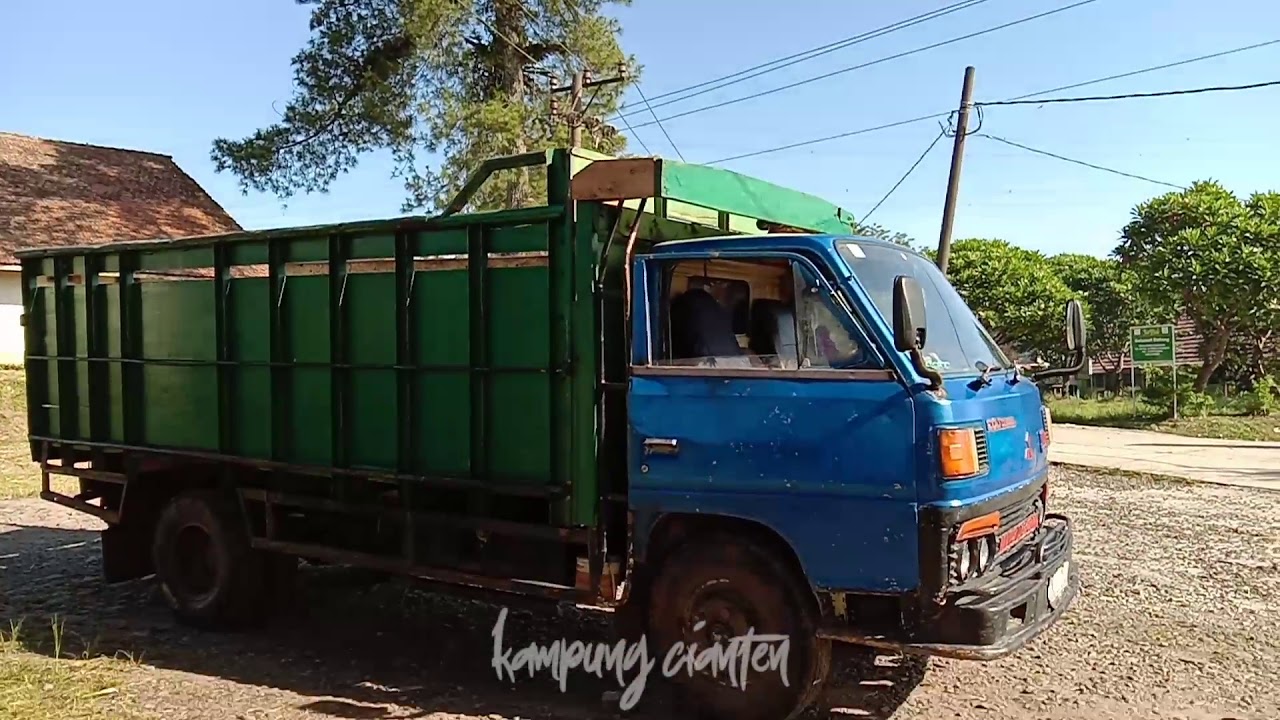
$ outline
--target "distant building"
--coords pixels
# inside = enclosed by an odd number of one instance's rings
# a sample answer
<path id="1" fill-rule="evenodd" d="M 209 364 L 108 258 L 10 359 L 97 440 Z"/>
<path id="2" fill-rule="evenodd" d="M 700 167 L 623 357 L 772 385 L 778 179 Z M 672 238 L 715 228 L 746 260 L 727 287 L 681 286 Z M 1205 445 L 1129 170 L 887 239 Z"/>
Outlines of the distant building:
<path id="1" fill-rule="evenodd" d="M 189 176 L 168 156 L 153 153 L 66 142 L 0 132 L 0 363 L 15 364 L 23 362 L 24 346 L 20 318 L 22 311 L 20 267 L 13 253 L 21 248 L 97 244 L 113 241 L 179 237 L 241 231 L 240 226 Z"/>

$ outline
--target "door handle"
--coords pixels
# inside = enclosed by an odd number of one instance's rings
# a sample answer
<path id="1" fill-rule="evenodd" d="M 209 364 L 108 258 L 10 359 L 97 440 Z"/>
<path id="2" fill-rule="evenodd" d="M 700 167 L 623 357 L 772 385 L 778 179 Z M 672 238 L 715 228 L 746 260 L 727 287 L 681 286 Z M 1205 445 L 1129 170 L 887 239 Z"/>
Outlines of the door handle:
<path id="1" fill-rule="evenodd" d="M 679 451 L 678 441 L 676 439 L 658 438 L 646 438 L 643 442 L 644 449 L 646 454 L 676 455 Z"/>

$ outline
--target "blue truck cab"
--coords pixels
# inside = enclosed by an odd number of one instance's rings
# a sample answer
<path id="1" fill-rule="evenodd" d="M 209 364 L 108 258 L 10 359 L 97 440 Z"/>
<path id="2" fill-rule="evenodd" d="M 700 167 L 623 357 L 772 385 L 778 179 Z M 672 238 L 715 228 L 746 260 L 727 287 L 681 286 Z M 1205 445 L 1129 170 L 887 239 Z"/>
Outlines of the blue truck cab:
<path id="1" fill-rule="evenodd" d="M 1010 654 L 1057 621 L 1079 591 L 1069 520 L 1049 511 L 1048 460 L 1051 421 L 1035 382 L 1008 358 L 932 261 L 905 247 L 863 237 L 774 233 L 667 242 L 634 259 L 631 287 L 631 369 L 628 393 L 630 502 L 639 564 L 662 568 L 645 584 L 649 633 L 661 646 L 715 643 L 752 631 L 790 636 L 790 684 L 703 701 L 724 715 L 757 710 L 766 718 L 806 704 L 805 688 L 822 684 L 832 640 L 900 652 L 983 660 Z M 1082 360 L 1085 340 L 1079 304 L 1067 305 L 1066 347 Z"/>

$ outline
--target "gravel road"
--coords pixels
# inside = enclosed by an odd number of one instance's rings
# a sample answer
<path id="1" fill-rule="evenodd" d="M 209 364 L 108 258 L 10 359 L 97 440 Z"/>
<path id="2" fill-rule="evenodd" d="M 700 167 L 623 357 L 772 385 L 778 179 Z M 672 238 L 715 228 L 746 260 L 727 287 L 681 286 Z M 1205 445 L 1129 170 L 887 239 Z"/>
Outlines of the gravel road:
<path id="1" fill-rule="evenodd" d="M 1271 720 L 1280 714 L 1280 494 L 1054 468 L 1051 506 L 1073 516 L 1085 593 L 1059 625 L 1016 656 L 992 663 L 916 660 L 839 651 L 834 680 L 818 716 L 914 720 L 999 718 L 1003 720 L 1150 718 Z M 65 622 L 66 652 L 110 655 L 124 651 L 136 659 L 116 700 L 142 716 L 178 720 L 369 718 L 373 719 L 606 718 L 618 715 L 600 697 L 617 686 L 577 673 L 563 693 L 548 676 L 499 682 L 490 665 L 493 627 L 500 605 L 486 597 L 464 597 L 397 582 L 374 584 L 339 568 L 304 572 L 306 604 L 264 631 L 240 635 L 201 634 L 173 624 L 148 580 L 108 587 L 100 583 L 96 520 L 40 501 L 0 501 L 0 623 L 25 617 L 28 638 L 55 613 Z M 510 600 L 506 645 L 558 639 L 609 640 L 608 623 L 597 615 Z M 671 709 L 665 689 L 652 683 L 634 717 L 667 717 Z"/>

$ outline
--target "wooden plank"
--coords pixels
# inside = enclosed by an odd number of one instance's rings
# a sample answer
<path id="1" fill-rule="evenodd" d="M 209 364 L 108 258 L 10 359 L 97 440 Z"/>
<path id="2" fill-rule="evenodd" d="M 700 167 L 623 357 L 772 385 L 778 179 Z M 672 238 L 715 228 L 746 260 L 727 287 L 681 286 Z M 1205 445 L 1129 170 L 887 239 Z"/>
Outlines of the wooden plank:
<path id="1" fill-rule="evenodd" d="M 571 181 L 571 196 L 578 201 L 612 201 L 653 197 L 658 194 L 661 161 L 650 158 L 627 158 L 594 162 L 579 172 Z"/>

